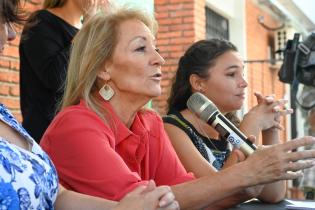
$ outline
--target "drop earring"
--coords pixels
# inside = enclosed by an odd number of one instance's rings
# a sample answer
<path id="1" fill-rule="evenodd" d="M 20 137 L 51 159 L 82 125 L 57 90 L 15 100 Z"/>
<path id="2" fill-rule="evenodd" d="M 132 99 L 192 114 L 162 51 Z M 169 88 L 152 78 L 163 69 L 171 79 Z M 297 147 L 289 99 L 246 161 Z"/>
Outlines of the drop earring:
<path id="1" fill-rule="evenodd" d="M 110 87 L 111 86 L 107 84 L 107 81 L 106 83 L 99 91 L 99 93 L 105 101 L 109 101 L 114 95 L 115 94 L 114 90 Z"/>

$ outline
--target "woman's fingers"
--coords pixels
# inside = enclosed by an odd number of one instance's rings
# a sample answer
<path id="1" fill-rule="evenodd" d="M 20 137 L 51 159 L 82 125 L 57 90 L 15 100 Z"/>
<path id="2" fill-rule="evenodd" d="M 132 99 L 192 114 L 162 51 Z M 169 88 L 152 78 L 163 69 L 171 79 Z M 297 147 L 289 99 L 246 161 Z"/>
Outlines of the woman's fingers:
<path id="1" fill-rule="evenodd" d="M 163 207 L 157 209 L 159 210 L 179 210 L 180 209 L 179 204 L 177 201 L 173 201 L 170 205 Z"/>
<path id="2" fill-rule="evenodd" d="M 302 175 L 300 171 L 301 170 L 315 166 L 315 160 L 307 160 L 305 159 L 315 158 L 315 150 L 299 151 L 291 152 L 299 147 L 315 144 L 315 137 L 305 137 L 297 139 L 293 140 L 280 144 L 262 148 L 261 146 L 257 151 L 247 158 L 245 162 L 250 161 L 250 166 L 251 170 L 248 171 L 248 177 L 255 177 L 256 184 L 269 183 L 273 181 L 283 180 L 288 179 L 293 179 L 301 176 Z M 250 172 L 254 172 L 251 174 Z"/>
<path id="3" fill-rule="evenodd" d="M 306 146 L 310 146 L 314 144 L 315 144 L 315 137 L 310 136 L 306 136 L 304 137 L 292 140 L 289 141 L 282 144 L 281 147 L 284 151 L 291 151 L 297 149 L 299 147 Z"/>
<path id="4" fill-rule="evenodd" d="M 299 160 L 315 158 L 315 150 L 304 150 L 300 151 L 292 152 L 288 153 L 287 158 L 290 161 L 294 162 Z M 313 161 L 312 159 L 311 161 Z"/>
<path id="5" fill-rule="evenodd" d="M 256 97 L 257 103 L 259 104 L 263 102 L 264 100 L 264 99 L 261 93 L 255 92 L 254 94 Z"/>
<path id="6" fill-rule="evenodd" d="M 275 96 L 274 94 L 265 96 L 264 97 L 261 93 L 255 92 L 254 94 L 256 97 L 257 103 L 260 104 L 265 102 L 268 105 L 274 102 L 275 100 Z"/>
<path id="7" fill-rule="evenodd" d="M 299 178 L 303 176 L 303 172 L 302 171 L 292 172 L 293 171 L 289 171 L 285 173 L 281 178 L 285 180 L 291 180 Z"/>
<path id="8" fill-rule="evenodd" d="M 175 201 L 175 197 L 173 193 L 170 191 L 168 192 L 161 197 L 159 203 L 159 207 L 164 207 L 169 205 L 173 202 Z"/>
<path id="9" fill-rule="evenodd" d="M 309 168 L 314 166 L 315 162 L 312 160 L 300 160 L 302 161 L 290 162 L 289 162 L 285 168 L 284 167 L 285 171 L 299 172 L 298 171 Z"/>
<path id="10" fill-rule="evenodd" d="M 175 199 L 175 197 L 169 186 L 162 186 L 155 188 L 153 191 L 149 192 L 144 195 L 145 202 L 144 209 L 157 209 L 155 208 L 166 210 L 178 209 L 178 205 Z"/>
<path id="11" fill-rule="evenodd" d="M 144 191 L 142 192 L 145 193 L 149 192 L 155 189 L 156 188 L 156 184 L 155 184 L 154 180 L 149 180 L 149 181 Z"/>

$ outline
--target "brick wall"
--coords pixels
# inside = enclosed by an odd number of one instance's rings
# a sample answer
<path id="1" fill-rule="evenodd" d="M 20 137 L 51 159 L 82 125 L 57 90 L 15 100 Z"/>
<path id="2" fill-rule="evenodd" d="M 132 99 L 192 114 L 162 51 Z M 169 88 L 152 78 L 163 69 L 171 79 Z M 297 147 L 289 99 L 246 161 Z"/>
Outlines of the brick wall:
<path id="1" fill-rule="evenodd" d="M 205 0 L 155 0 L 155 9 L 156 17 L 159 23 L 159 31 L 157 36 L 158 42 L 158 46 L 166 62 L 162 69 L 163 73 L 162 88 L 162 95 L 153 101 L 153 107 L 161 114 L 165 114 L 167 107 L 166 101 L 168 97 L 173 78 L 175 74 L 179 58 L 190 45 L 197 40 L 205 39 Z M 3 55 L 0 59 L 0 102 L 8 106 L 16 117 L 21 121 L 21 116 L 19 102 L 19 69 L 18 44 L 20 39 L 18 35 L 17 39 L 8 44 Z M 279 24 L 267 14 L 254 5 L 251 0 L 246 0 L 247 46 L 247 50 L 248 60 L 255 59 L 266 59 L 268 51 L 267 48 L 269 40 L 273 38 L 273 34 L 267 31 L 259 25 L 256 19 L 258 14 L 264 15 L 266 23 L 271 26 L 275 26 Z M 248 79 L 250 87 L 248 94 L 249 99 L 248 104 L 250 108 L 256 103 L 254 97 L 252 97 L 254 91 L 258 91 L 264 94 L 275 93 L 277 97 L 283 97 L 284 91 L 284 86 L 278 81 L 277 70 L 271 69 L 269 64 L 256 64 L 248 64 Z M 22 4 L 25 11 L 30 12 L 40 9 L 42 0 L 27 0 L 27 2 Z"/>
<path id="2" fill-rule="evenodd" d="M 157 110 L 160 114 L 165 114 L 167 107 L 167 100 L 174 75 L 175 75 L 178 60 L 190 44 L 197 40 L 205 39 L 205 0 L 155 0 L 155 11 L 157 20 L 159 24 L 159 31 L 157 37 L 158 43 L 162 56 L 165 58 L 166 62 L 162 69 L 163 73 L 162 88 L 162 95 L 153 101 L 153 108 Z M 262 14 L 265 18 L 265 22 L 272 27 L 278 26 L 280 24 L 268 14 L 260 9 L 254 4 L 252 0 L 246 0 L 246 31 L 247 37 L 243 37 L 247 42 L 247 60 L 263 60 L 268 58 L 268 46 L 273 44 L 274 35 L 273 32 L 268 31 L 261 26 L 257 21 L 257 16 Z M 249 83 L 248 94 L 248 107 L 251 108 L 256 104 L 256 100 L 253 94 L 255 91 L 260 92 L 265 95 L 274 93 L 278 99 L 284 97 L 284 88 L 283 84 L 279 82 L 277 74 L 279 68 L 266 63 L 252 63 L 247 65 L 247 79 Z M 285 139 L 285 132 L 282 132 L 282 139 Z M 283 125 L 286 125 L 283 120 Z"/>
<path id="3" fill-rule="evenodd" d="M 19 58 L 18 47 L 20 40 L 21 27 L 16 29 L 17 33 L 17 38 L 11 42 L 6 45 L 3 55 L 0 58 L 0 102 L 6 105 L 13 113 L 17 118 L 20 122 L 22 119 L 20 111 L 19 95 L 20 97 L 19 88 Z M 41 0 L 29 0 L 26 2 L 22 1 L 22 5 L 25 11 L 29 12 L 28 13 L 40 8 L 41 6 Z"/>
<path id="4" fill-rule="evenodd" d="M 267 13 L 254 4 L 252 0 L 246 0 L 246 13 L 247 55 L 247 60 L 260 60 L 267 59 L 269 51 L 268 46 L 273 45 L 274 37 L 274 32 L 267 30 L 260 25 L 257 20 L 257 15 L 264 15 L 264 21 L 268 26 L 272 27 L 276 27 L 281 24 L 274 19 Z M 254 92 L 260 92 L 265 95 L 275 94 L 277 98 L 283 98 L 285 93 L 284 86 L 278 79 L 277 74 L 280 66 L 273 66 L 268 63 L 260 63 L 258 62 L 256 63 L 247 64 L 248 80 L 249 84 L 248 93 L 248 107 L 253 107 L 256 103 L 256 99 L 254 96 Z M 286 133 L 282 131 L 281 135 L 281 139 L 286 140 Z M 285 125 L 286 122 L 283 120 L 281 125 Z"/>
<path id="5" fill-rule="evenodd" d="M 162 67 L 163 79 L 161 83 L 162 89 L 162 95 L 156 99 L 153 100 L 153 108 L 157 110 L 161 114 L 165 114 L 167 107 L 167 103 L 166 101 L 169 95 L 170 87 L 172 83 L 172 78 L 174 77 L 179 59 L 190 45 L 197 40 L 205 38 L 205 0 L 155 0 L 155 11 L 157 20 L 159 24 L 159 31 L 157 37 L 157 41 L 161 54 L 166 61 L 165 65 Z"/>

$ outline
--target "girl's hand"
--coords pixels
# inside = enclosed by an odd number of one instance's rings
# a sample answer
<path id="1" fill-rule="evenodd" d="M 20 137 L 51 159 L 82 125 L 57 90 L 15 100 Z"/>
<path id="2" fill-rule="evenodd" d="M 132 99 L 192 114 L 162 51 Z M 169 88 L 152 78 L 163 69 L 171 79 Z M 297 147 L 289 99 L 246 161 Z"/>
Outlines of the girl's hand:
<path id="1" fill-rule="evenodd" d="M 244 116 L 244 120 L 246 120 L 247 124 L 251 125 L 255 124 L 258 128 L 257 129 L 261 131 L 273 128 L 283 129 L 281 125 L 280 124 L 280 119 L 284 116 L 293 113 L 293 109 L 286 109 L 285 106 L 286 102 L 287 104 L 287 100 L 283 99 L 276 100 L 273 96 L 267 96 L 263 97 L 260 93 L 256 93 L 255 94 L 258 104 L 254 107 Z"/>

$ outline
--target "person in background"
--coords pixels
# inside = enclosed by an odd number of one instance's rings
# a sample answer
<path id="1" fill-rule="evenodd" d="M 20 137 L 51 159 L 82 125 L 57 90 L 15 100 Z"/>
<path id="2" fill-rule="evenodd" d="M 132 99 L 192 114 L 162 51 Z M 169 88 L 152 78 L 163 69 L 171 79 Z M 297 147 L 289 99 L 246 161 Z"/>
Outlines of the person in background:
<path id="1" fill-rule="evenodd" d="M 80 210 L 107 210 L 125 210 L 129 209 L 144 210 L 153 210 L 157 209 L 162 210 L 175 210 L 179 208 L 169 187 L 156 187 L 154 181 L 149 181 L 146 186 L 141 186 L 125 196 L 119 203 L 73 192 L 64 189 L 58 182 L 57 172 L 48 156 L 12 115 L 3 104 L 0 104 L 0 209 L 8 209 L 13 210 L 22 209 L 73 210 L 71 209 Z M 0 0 L 0 48 L 2 53 L 5 43 L 14 39 L 16 34 L 12 25 L 21 23 L 23 19 L 19 10 L 19 0 Z"/>
<path id="2" fill-rule="evenodd" d="M 301 182 L 305 196 L 306 199 L 310 199 L 315 200 L 315 169 L 313 168 L 308 169 L 304 170 L 304 175 L 302 178 L 302 182 Z M 310 130 L 309 136 L 310 135 L 315 136 L 315 108 L 312 108 L 312 109 L 308 111 L 308 115 L 307 120 L 309 124 Z M 305 149 L 315 149 L 315 147 L 313 146 L 311 147 Z"/>
<path id="3" fill-rule="evenodd" d="M 302 116 L 306 119 L 304 125 L 305 133 L 312 136 L 315 136 L 315 88 L 311 86 L 308 86 L 304 85 L 302 90 L 298 96 L 297 99 Z M 305 198 L 314 200 L 315 198 L 315 172 L 314 168 L 310 168 L 312 169 L 307 169 L 302 172 L 304 172 L 304 176 L 299 181 L 299 185 L 301 189 L 304 193 Z M 314 145 L 313 146 L 305 147 L 306 150 L 315 149 Z"/>
<path id="4" fill-rule="evenodd" d="M 85 20 L 94 15 L 97 9 L 106 7 L 108 1 L 100 0 L 44 0 L 43 5 L 43 9 L 32 14 L 25 25 L 23 30 L 19 47 L 20 59 L 20 102 L 23 120 L 22 125 L 31 135 L 38 142 L 55 115 L 57 106 L 61 99 L 63 92 L 63 86 L 66 76 L 68 62 L 72 39 L 82 26 L 82 16 Z"/>
<path id="5" fill-rule="evenodd" d="M 77 34 L 73 41 L 73 46 L 70 57 L 69 66 L 61 110 L 54 119 L 41 139 L 41 146 L 51 157 L 57 169 L 61 184 L 71 190 L 112 200 L 118 200 L 137 186 L 146 184 L 148 180 L 153 179 L 157 185 L 170 185 L 181 208 L 186 209 L 200 209 L 208 207 L 216 209 L 215 203 L 247 187 L 270 183 L 276 181 L 295 178 L 301 176 L 300 169 L 311 167 L 315 164 L 311 161 L 296 161 L 305 158 L 315 157 L 315 151 L 287 152 L 304 145 L 314 144 L 315 139 L 311 137 L 306 137 L 260 149 L 254 153 L 245 160 L 220 171 L 198 179 L 186 171 L 177 156 L 164 129 L 163 122 L 157 113 L 144 107 L 151 99 L 161 94 L 160 82 L 162 77 L 161 68 L 164 62 L 156 45 L 155 35 L 157 26 L 154 18 L 142 11 L 123 7 L 116 10 L 110 10 L 106 14 L 100 13 L 90 19 Z"/>
<path id="6" fill-rule="evenodd" d="M 169 109 L 168 115 L 163 117 L 164 122 L 164 126 L 179 157 L 186 169 L 193 172 L 198 177 L 202 177 L 217 171 L 243 159 L 242 154 L 239 150 L 235 150 L 231 151 L 230 145 L 219 134 L 215 129 L 199 118 L 191 111 L 187 108 L 187 100 L 193 93 L 198 92 L 202 93 L 214 103 L 222 113 L 224 113 L 247 136 L 254 136 L 258 138 L 262 131 L 262 144 L 269 145 L 279 143 L 279 117 L 293 112 L 290 110 L 282 110 L 285 100 L 274 100 L 272 96 L 264 97 L 256 92 L 256 96 L 259 104 L 250 110 L 244 117 L 242 121 L 238 120 L 235 114 L 237 110 L 241 109 L 245 98 L 245 90 L 247 87 L 247 83 L 244 78 L 244 63 L 235 46 L 226 40 L 220 39 L 211 39 L 209 40 L 201 40 L 191 45 L 180 59 L 174 81 L 168 101 Z M 286 190 L 284 181 L 261 187 L 251 188 L 230 198 L 235 202 L 240 202 L 255 197 L 267 202 L 278 202 L 284 198 Z"/>

